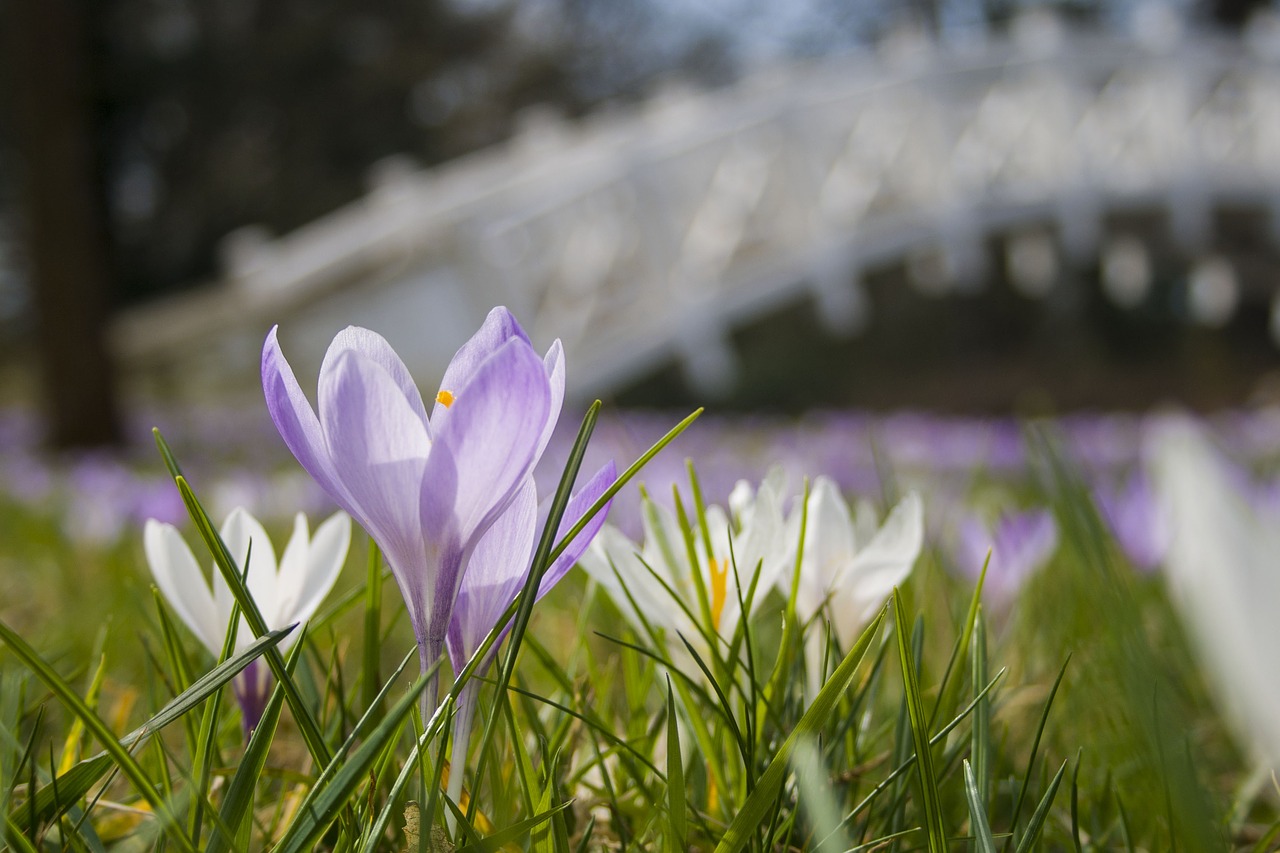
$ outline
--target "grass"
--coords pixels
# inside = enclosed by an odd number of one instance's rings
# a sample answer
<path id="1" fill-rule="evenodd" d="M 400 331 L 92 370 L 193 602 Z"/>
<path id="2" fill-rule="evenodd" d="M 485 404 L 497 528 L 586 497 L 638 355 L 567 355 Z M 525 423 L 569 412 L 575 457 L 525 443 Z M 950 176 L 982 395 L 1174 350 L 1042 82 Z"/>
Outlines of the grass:
<path id="1" fill-rule="evenodd" d="M 576 571 L 539 605 L 510 607 L 516 626 L 496 665 L 480 676 L 464 672 L 433 714 L 416 711 L 426 681 L 410 664 L 414 648 L 402 605 L 372 546 L 355 545 L 342 583 L 287 656 L 280 654 L 202 510 L 198 493 L 178 478 L 192 516 L 260 640 L 247 651 L 215 662 L 148 587 L 139 539 L 96 551 L 74 543 L 18 506 L 0 513 L 6 548 L 0 642 L 0 844 L 15 850 L 677 850 L 956 850 L 1269 849 L 1280 833 L 1276 791 L 1236 748 L 1193 661 L 1160 579 L 1131 572 L 1101 524 L 1075 470 L 1038 438 L 1037 472 L 1024 491 L 1054 509 L 1064 545 L 1009 605 L 989 609 L 978 590 L 954 577 L 942 552 L 926 549 L 910 578 L 848 648 L 838 648 L 821 618 L 802 625 L 791 596 L 749 583 L 757 567 L 733 564 L 742 590 L 764 602 L 722 638 L 709 623 L 708 589 L 683 604 L 699 625 L 698 636 L 674 636 L 645 619 L 632 597 L 614 600 Z M 273 669 L 275 687 L 261 722 L 247 740 L 227 686 L 237 671 L 259 656 Z M 448 754 L 454 704 L 466 677 L 482 679 L 476 730 L 466 754 Z M 706 504 L 727 496 L 702 494 L 695 482 L 680 503 L 687 549 L 707 538 Z M 808 696 L 805 645 L 816 636 L 827 650 L 823 688 Z M 464 792 L 456 804 L 446 797 L 444 779 L 464 773 Z M 557 543 L 544 536 L 536 563 L 545 566 Z"/>

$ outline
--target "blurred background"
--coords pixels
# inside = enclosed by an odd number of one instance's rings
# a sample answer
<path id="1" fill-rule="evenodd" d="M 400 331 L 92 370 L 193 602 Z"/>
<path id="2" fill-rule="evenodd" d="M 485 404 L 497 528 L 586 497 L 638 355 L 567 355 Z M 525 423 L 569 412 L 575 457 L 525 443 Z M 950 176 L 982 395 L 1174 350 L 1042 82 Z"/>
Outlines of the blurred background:
<path id="1" fill-rule="evenodd" d="M 40 435 L 56 448 L 116 443 L 130 407 L 170 401 L 254 400 L 261 340 L 274 322 L 306 388 L 333 333 L 350 322 L 380 330 L 428 387 L 492 304 L 509 304 L 542 348 L 560 336 L 568 349 L 571 398 L 651 406 L 793 413 L 815 408 L 912 409 L 961 414 L 1058 413 L 1100 408 L 1139 411 L 1170 400 L 1205 410 L 1272 400 L 1279 391 L 1280 27 L 1271 4 L 1238 0 L 1168 3 L 989 0 L 414 0 L 274 0 L 4 0 L 0 196 L 0 403 L 39 412 Z"/>

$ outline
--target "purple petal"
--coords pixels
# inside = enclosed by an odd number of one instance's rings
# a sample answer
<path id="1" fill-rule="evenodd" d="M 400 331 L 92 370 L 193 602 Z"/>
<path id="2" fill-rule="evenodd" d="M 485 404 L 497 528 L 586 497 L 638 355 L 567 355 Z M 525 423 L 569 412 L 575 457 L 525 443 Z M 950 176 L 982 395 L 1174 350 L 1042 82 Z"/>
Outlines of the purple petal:
<path id="1" fill-rule="evenodd" d="M 302 466 L 340 506 L 358 517 L 349 494 L 336 475 L 320 423 L 279 346 L 277 338 L 278 327 L 272 327 L 264 344 L 261 369 L 263 387 L 269 413 L 279 433 L 292 453 Z"/>
<path id="2" fill-rule="evenodd" d="M 612 503 L 612 498 L 584 527 L 576 537 L 566 545 L 565 549 L 545 573 L 540 583 L 537 596 L 540 600 L 574 566 L 603 526 Z M 557 542 L 564 538 L 591 507 L 613 484 L 617 478 L 616 467 L 613 461 L 608 461 L 569 501 L 556 537 Z"/>
<path id="3" fill-rule="evenodd" d="M 365 328 L 349 326 L 336 335 L 326 353 L 320 372 L 321 377 L 333 369 L 333 364 L 342 353 L 350 351 L 357 352 L 376 363 L 396 383 L 412 410 L 426 426 L 427 416 L 420 393 L 404 363 L 382 336 Z"/>
<path id="4" fill-rule="evenodd" d="M 503 345 L 513 338 L 517 338 L 528 344 L 529 339 L 511 312 L 499 305 L 491 310 L 480 328 L 455 354 L 444 374 L 440 388 L 454 394 L 469 383 L 481 365 Z M 432 423 L 447 407 L 437 402 L 432 412 Z"/>
<path id="5" fill-rule="evenodd" d="M 562 407 L 565 388 L 565 368 L 562 342 L 556 339 L 546 353 L 543 360 L 549 385 L 550 395 L 548 415 L 534 459 L 540 459 L 555 430 Z"/>
<path id="6" fill-rule="evenodd" d="M 432 450 L 425 426 L 404 396 L 397 382 L 377 363 L 355 350 L 346 350 L 331 361 L 320 378 L 319 401 L 324 433 L 331 451 L 335 472 L 351 497 L 351 511 L 383 549 L 396 574 L 413 615 L 422 593 L 423 580 L 419 569 L 425 550 L 418 503 L 423 489 L 423 473 Z"/>
<path id="7" fill-rule="evenodd" d="M 523 585 L 530 568 L 538 526 L 536 487 L 532 477 L 526 477 L 507 510 L 500 515 L 479 540 L 468 561 L 451 617 L 448 635 L 449 650 L 455 673 L 460 671 Z"/>
<path id="8" fill-rule="evenodd" d="M 549 405 L 549 390 L 542 362 L 527 343 L 513 338 L 480 367 L 436 425 L 436 440 L 422 480 L 422 525 L 429 537 L 452 530 L 467 549 L 509 502 L 514 492 L 532 468 Z M 436 483 L 456 478 L 456 491 L 443 494 Z"/>

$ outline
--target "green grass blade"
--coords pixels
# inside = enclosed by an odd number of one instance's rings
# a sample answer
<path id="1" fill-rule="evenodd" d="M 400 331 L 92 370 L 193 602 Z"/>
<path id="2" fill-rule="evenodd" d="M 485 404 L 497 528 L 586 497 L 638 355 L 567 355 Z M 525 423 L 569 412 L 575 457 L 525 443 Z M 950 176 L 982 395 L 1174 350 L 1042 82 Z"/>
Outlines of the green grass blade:
<path id="1" fill-rule="evenodd" d="M 979 801 L 985 808 L 990 802 L 990 791 L 991 777 L 990 758 L 992 753 L 990 739 L 990 723 L 991 711 L 989 698 L 983 697 L 974 708 L 971 732 L 971 754 Z M 976 695 L 989 678 L 985 619 L 979 611 L 973 621 L 971 652 L 971 670 L 973 690 Z"/>
<path id="2" fill-rule="evenodd" d="M 434 672 L 419 677 L 411 687 L 386 714 L 378 725 L 358 747 L 348 755 L 341 755 L 331 766 L 327 766 L 321 778 L 330 777 L 327 783 L 313 788 L 299 809 L 298 816 L 275 848 L 274 853 L 299 853 L 311 849 L 365 779 L 371 766 L 390 741 L 400 735 L 404 724 Z"/>
<path id="3" fill-rule="evenodd" d="M 917 761 L 916 768 L 921 791 L 929 853 L 947 853 L 948 848 L 942 818 L 941 802 L 934 768 L 927 722 L 920 692 L 915 665 L 906 626 L 906 614 L 899 591 L 895 589 L 893 600 L 896 633 L 903 676 L 905 696 Z"/>
<path id="4" fill-rule="evenodd" d="M 685 780 L 676 708 L 672 687 L 668 676 L 667 717 L 667 779 L 669 826 L 671 833 L 672 849 L 685 849 L 687 836 Z"/>
<path id="5" fill-rule="evenodd" d="M 495 853 L 508 845 L 516 842 L 526 834 L 561 813 L 571 805 L 572 801 L 565 802 L 510 825 L 474 843 L 456 848 L 456 853 Z"/>
<path id="6" fill-rule="evenodd" d="M 74 688 L 53 669 L 43 658 L 6 624 L 0 620 L 0 637 L 10 649 L 61 701 L 74 716 L 82 721 L 87 731 L 97 739 L 107 753 L 153 810 L 169 838 L 178 846 L 189 853 L 197 853 L 191 840 L 184 832 L 180 821 L 154 787 L 147 775 L 122 742 L 116 738 L 97 714 L 85 704 Z"/>
<path id="7" fill-rule="evenodd" d="M 1067 763 L 1065 760 L 1047 788 L 1046 792 L 1035 810 L 1017 847 L 1017 853 L 1030 853 L 1041 832 L 1048 815 L 1057 791 L 1065 773 Z"/>
<path id="8" fill-rule="evenodd" d="M 238 561 L 228 550 L 210 519 L 185 479 L 179 475 L 175 481 L 190 516 L 239 606 L 246 621 L 257 638 L 270 632 L 255 601 L 242 580 Z M 264 656 L 276 679 L 283 687 L 288 705 L 313 760 L 320 766 L 327 766 L 332 757 L 329 747 L 325 742 L 314 716 L 286 671 L 284 657 L 273 647 Z M 163 442 L 157 432 L 157 441 Z"/>
<path id="9" fill-rule="evenodd" d="M 996 844 L 987 818 L 985 802 L 975 780 L 974 773 L 968 760 L 963 760 L 963 767 L 966 797 L 969 805 L 971 831 L 976 843 L 976 849 L 981 853 L 996 853 Z"/>
<path id="10" fill-rule="evenodd" d="M 542 577 L 551 564 L 551 555 L 557 532 L 571 496 L 589 439 L 597 422 L 601 403 L 596 400 L 585 415 L 563 471 L 536 549 L 528 576 L 519 595 L 520 603 L 513 622 L 508 644 L 497 678 L 497 692 L 504 693 L 510 683 L 524 632 L 527 627 Z M 485 721 L 475 778 L 482 779 L 500 713 L 500 703 L 495 702 Z M 467 815 L 469 822 L 474 819 L 476 800 L 474 796 L 468 806 Z M 579 524 L 573 529 L 579 532 L 583 525 Z"/>
<path id="11" fill-rule="evenodd" d="M 6 816 L 4 832 L 0 832 L 0 841 L 7 845 L 12 844 L 13 848 L 21 853 L 40 853 L 37 849 L 26 837 L 11 817 Z"/>
<path id="12" fill-rule="evenodd" d="M 1019 792 L 1010 822 L 1010 835 L 1006 840 L 1004 847 L 1006 851 L 1009 845 L 1017 831 L 1017 825 L 1029 786 L 1040 744 L 1050 711 L 1071 659 L 1072 655 L 1068 654 L 1057 676 L 1046 701 L 1038 725 Z"/>
<path id="13" fill-rule="evenodd" d="M 278 682 L 273 689 L 258 725 L 254 729 L 240 763 L 232 779 L 220 808 L 221 824 L 234 829 L 237 837 L 228 839 L 223 833 L 214 833 L 205 853 L 222 853 L 226 851 L 248 849 L 247 831 L 251 828 L 253 799 L 256 787 L 265 765 L 283 708 L 283 690 Z M 294 646 L 286 663 L 292 673 L 301 657 L 302 644 Z"/>
<path id="14" fill-rule="evenodd" d="M 960 690 L 964 682 L 955 672 L 955 667 L 970 654 L 970 646 L 979 616 L 982 590 L 984 586 L 991 555 L 988 551 L 972 595 L 963 629 L 952 656 L 944 673 L 939 690 L 939 696 L 929 720 L 930 728 L 937 724 L 940 714 L 949 712 L 958 704 Z M 980 773 L 978 779 L 981 785 L 982 778 Z"/>
<path id="15" fill-rule="evenodd" d="M 852 681 L 867 650 L 883 624 L 885 613 L 883 609 L 867 627 L 825 684 L 789 736 L 779 749 L 716 847 L 716 853 L 737 853 L 750 842 L 758 827 L 769 815 L 790 769 L 790 756 L 799 738 L 815 736 L 825 724 L 836 708 L 838 701 Z"/>
<path id="16" fill-rule="evenodd" d="M 362 710 L 367 710 L 373 702 L 383 682 L 379 674 L 382 647 L 381 618 L 383 575 L 379 550 L 377 544 L 370 537 L 369 546 L 365 601 L 361 680 Z"/>
<path id="17" fill-rule="evenodd" d="M 1073 769 L 1070 803 L 1071 835 L 1075 853 L 1083 853 L 1082 843 L 1080 830 L 1078 801 L 1079 789 L 1078 778 L 1081 765 L 1083 749 L 1077 753 L 1077 762 Z"/>
<path id="18" fill-rule="evenodd" d="M 841 853 L 852 846 L 841 824 L 840 810 L 829 780 L 830 774 L 822 759 L 817 739 L 811 736 L 807 736 L 797 741 L 792 758 L 800 801 L 803 806 L 813 836 L 822 840 L 810 848 L 817 853 Z"/>

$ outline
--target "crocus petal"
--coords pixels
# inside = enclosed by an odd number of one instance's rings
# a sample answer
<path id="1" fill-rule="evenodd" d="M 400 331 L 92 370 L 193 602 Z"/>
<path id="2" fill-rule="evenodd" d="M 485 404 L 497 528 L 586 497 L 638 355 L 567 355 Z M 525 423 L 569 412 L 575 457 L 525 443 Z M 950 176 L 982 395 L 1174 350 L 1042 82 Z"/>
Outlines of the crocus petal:
<path id="1" fill-rule="evenodd" d="M 264 344 L 261 367 L 262 383 L 269 413 L 281 436 L 292 453 L 303 467 L 337 503 L 349 512 L 354 512 L 352 500 L 336 474 L 319 420 L 299 385 L 287 360 L 280 349 L 277 338 L 278 327 L 272 327 Z"/>
<path id="2" fill-rule="evenodd" d="M 147 521 L 144 530 L 144 548 L 148 562 L 158 587 L 180 618 L 204 645 L 216 656 L 221 650 L 224 625 L 218 624 L 212 595 L 207 581 L 189 547 L 173 526 L 153 519 Z"/>
<path id="3" fill-rule="evenodd" d="M 523 585 L 530 567 L 537 531 L 537 495 L 533 477 L 526 477 L 509 506 L 480 538 L 469 559 L 467 570 L 463 576 L 449 626 L 449 651 L 455 672 L 460 671 Z"/>
<path id="4" fill-rule="evenodd" d="M 883 601 L 906 576 L 919 556 L 923 542 L 923 511 L 920 496 L 914 492 L 909 494 L 891 511 L 878 531 L 850 563 L 844 574 L 836 579 L 837 586 L 854 586 Z"/>
<path id="5" fill-rule="evenodd" d="M 546 353 L 543 360 L 550 394 L 547 421 L 543 429 L 534 458 L 540 458 L 551 438 L 556 426 L 562 407 L 565 389 L 565 368 L 562 342 L 557 338 Z"/>
<path id="6" fill-rule="evenodd" d="M 548 569 L 541 580 L 537 595 L 540 600 L 577 563 L 604 525 L 612 501 L 609 502 L 584 527 L 574 539 L 568 542 L 564 550 Z M 557 543 L 562 540 L 594 504 L 617 480 L 616 465 L 610 460 L 576 493 L 571 496 L 556 535 Z"/>
<path id="7" fill-rule="evenodd" d="M 412 569 L 425 551 L 418 510 L 419 495 L 423 489 L 423 472 L 432 446 L 425 425 L 411 407 L 397 383 L 380 365 L 357 351 L 347 350 L 334 359 L 320 379 L 319 403 L 325 436 L 333 455 L 335 469 L 353 503 L 351 511 L 381 545 L 403 589 L 421 585 L 420 574 Z"/>
<path id="8" fill-rule="evenodd" d="M 1276 572 L 1280 538 L 1275 528 L 1259 519 L 1229 475 L 1226 461 L 1191 422 L 1181 420 L 1158 424 L 1151 437 L 1152 478 L 1170 513 L 1174 533 L 1166 564 L 1173 600 L 1187 622 L 1208 679 L 1215 688 L 1211 693 L 1245 742 L 1260 749 L 1270 766 L 1280 766 L 1280 724 L 1275 713 L 1280 704 L 1280 671 L 1274 652 L 1280 644 L 1280 620 L 1275 619 L 1275 603 L 1280 600 L 1280 572 Z"/>
<path id="9" fill-rule="evenodd" d="M 261 524 L 242 508 L 235 508 L 224 522 L 220 534 L 232 557 L 243 573 L 245 556 L 249 555 L 249 564 L 245 578 L 246 585 L 259 610 L 268 621 L 269 627 L 282 627 L 270 625 L 270 616 L 276 612 L 277 561 L 273 546 Z M 221 572 L 215 567 L 213 573 L 214 599 L 218 617 L 225 628 L 230 619 L 233 597 Z M 246 622 L 242 621 L 237 633 L 237 647 L 247 646 L 254 638 Z"/>
<path id="10" fill-rule="evenodd" d="M 467 547 L 502 512 L 536 460 L 534 455 L 549 408 L 547 381 L 541 360 L 523 340 L 510 340 L 480 366 L 436 427 L 436 443 L 420 479 L 423 530 L 432 531 L 454 530 Z M 436 485 L 456 478 L 456 489 L 450 494 Z M 452 596 L 456 581 L 444 584 Z"/>
<path id="11" fill-rule="evenodd" d="M 299 513 L 294 535 L 290 542 L 282 559 L 278 580 L 277 620 L 280 626 L 305 621 L 311 617 L 332 588 L 345 562 L 351 539 L 351 525 L 349 516 L 339 511 L 317 527 L 314 538 L 307 540 L 305 516 Z M 302 559 L 290 562 L 291 552 L 299 553 Z M 295 541 L 301 542 L 302 547 L 295 549 Z"/>
<path id="12" fill-rule="evenodd" d="M 277 608 L 273 616 L 276 621 L 284 620 L 286 613 L 292 612 L 295 604 L 303 592 L 306 583 L 308 558 L 310 550 L 310 534 L 308 522 L 304 513 L 300 512 L 295 515 L 293 531 L 280 558 L 277 580 Z"/>
<path id="13" fill-rule="evenodd" d="M 861 630 L 892 593 L 894 588 L 905 581 L 919 556 L 923 541 L 923 511 L 919 495 L 911 492 L 892 510 L 879 530 L 848 565 L 846 571 L 836 580 L 834 596 L 829 609 L 841 647 L 847 649 Z"/>
<path id="14" fill-rule="evenodd" d="M 462 387 L 467 385 L 483 363 L 512 338 L 516 338 L 529 345 L 529 339 L 514 316 L 504 306 L 492 308 L 482 325 L 472 337 L 458 349 L 442 377 L 440 388 L 456 395 Z M 449 408 L 437 401 L 432 411 L 432 423 Z"/>
<path id="15" fill-rule="evenodd" d="M 825 477 L 817 477 L 808 498 L 805 523 L 806 531 L 802 560 L 798 606 L 801 618 L 807 620 L 812 617 L 832 590 L 838 576 L 847 566 L 856 552 L 853 522 L 847 505 L 833 481 Z M 789 579 L 784 576 L 778 582 L 789 584 Z"/>
<path id="16" fill-rule="evenodd" d="M 375 332 L 361 327 L 349 326 L 337 334 L 326 352 L 320 371 L 321 377 L 330 371 L 338 356 L 347 351 L 357 352 L 378 365 L 399 388 L 410 408 L 423 424 L 427 426 L 427 416 L 420 393 L 407 368 L 386 340 Z"/>

